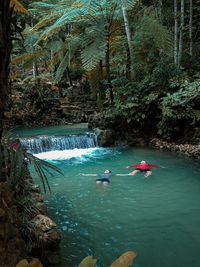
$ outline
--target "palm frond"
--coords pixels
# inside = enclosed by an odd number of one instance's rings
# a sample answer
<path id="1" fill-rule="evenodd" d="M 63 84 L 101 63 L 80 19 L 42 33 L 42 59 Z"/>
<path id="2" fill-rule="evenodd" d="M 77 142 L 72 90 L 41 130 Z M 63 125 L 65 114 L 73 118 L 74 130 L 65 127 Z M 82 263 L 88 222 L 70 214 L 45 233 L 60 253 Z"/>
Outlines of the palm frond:
<path id="1" fill-rule="evenodd" d="M 51 60 L 50 58 L 47 62 L 47 69 L 48 71 L 54 69 L 54 67 L 58 64 L 59 64 L 66 52 L 67 48 L 66 42 L 65 42 L 58 40 L 54 40 L 52 41 L 47 43 L 46 46 L 47 50 L 48 48 L 50 49 L 52 53 L 51 54 Z"/>
<path id="2" fill-rule="evenodd" d="M 39 57 L 46 55 L 47 51 L 43 49 L 40 49 L 40 50 L 29 53 L 24 54 L 18 57 L 13 58 L 11 61 L 12 64 L 14 65 L 23 64 L 31 61 L 35 58 L 41 56 Z"/>
<path id="3" fill-rule="evenodd" d="M 49 25 L 49 24 L 59 17 L 60 17 L 60 15 L 58 12 L 57 14 L 53 13 L 53 14 L 48 15 L 45 17 L 34 26 L 31 30 L 32 32 L 33 30 L 33 32 L 38 30 Z"/>
<path id="4" fill-rule="evenodd" d="M 67 41 L 66 39 L 67 47 L 67 51 L 64 56 L 60 63 L 60 64 L 56 72 L 54 83 L 58 83 L 60 81 L 67 66 L 70 66 L 71 60 L 72 59 L 74 54 L 79 46 L 80 42 L 80 41 L 79 37 L 69 35 Z M 65 45 L 66 47 L 66 44 Z"/>
<path id="5" fill-rule="evenodd" d="M 69 51 L 67 51 L 58 68 L 56 72 L 56 77 L 55 75 L 54 83 L 58 83 L 61 79 L 65 70 L 68 65 L 69 67 Z"/>
<path id="6" fill-rule="evenodd" d="M 39 8 L 44 8 L 49 9 L 50 8 L 51 9 L 55 7 L 55 4 L 45 2 L 37 1 L 39 2 L 35 2 L 31 3 L 31 6 Z"/>
<path id="7" fill-rule="evenodd" d="M 120 0 L 122 6 L 126 8 L 126 9 L 130 9 L 134 7 L 139 1 L 140 0 Z M 118 2 L 119 2 L 119 0 L 115 0 Z"/>
<path id="8" fill-rule="evenodd" d="M 20 56 L 16 57 L 11 60 L 11 63 L 14 65 L 23 64 L 25 62 L 32 60 L 34 57 L 34 53 L 28 53 L 24 54 Z"/>
<path id="9" fill-rule="evenodd" d="M 46 80 L 50 80 L 52 77 L 51 78 L 51 73 L 47 72 L 49 71 L 47 69 L 46 72 L 44 71 L 39 75 L 35 76 L 37 77 L 32 76 L 28 76 L 22 80 L 21 81 L 22 84 L 29 82 L 34 82 L 36 80 L 42 80 L 42 81 Z"/>
<path id="10" fill-rule="evenodd" d="M 28 14 L 28 10 L 25 8 L 23 6 L 18 0 L 10 0 L 10 7 L 15 9 L 14 10 L 14 11 L 22 13 Z"/>
<path id="11" fill-rule="evenodd" d="M 47 162 L 36 157 L 30 153 L 26 152 L 26 157 L 27 155 L 28 160 L 30 160 L 34 167 L 34 168 L 39 176 L 40 179 L 43 185 L 44 191 L 46 192 L 47 187 L 50 192 L 51 192 L 51 190 L 46 173 L 50 173 L 50 170 L 54 171 L 62 175 L 64 175 L 63 174 L 60 169 L 53 165 Z"/>
<path id="12" fill-rule="evenodd" d="M 105 58 L 106 48 L 106 41 L 105 43 L 106 37 L 106 33 L 104 28 L 104 24 L 97 24 L 93 26 L 88 28 L 83 37 L 82 44 L 83 47 L 81 53 L 81 59 L 85 70 L 89 71 L 96 67 L 100 60 L 102 60 Z"/>
<path id="13" fill-rule="evenodd" d="M 145 14 L 142 18 L 138 27 L 138 29 L 144 33 L 142 34 L 146 34 L 152 38 L 155 44 L 158 48 L 162 49 L 163 53 L 168 54 L 166 55 L 172 56 L 173 54 L 173 37 L 171 32 L 154 17 L 150 13 L 147 17 Z"/>
<path id="14" fill-rule="evenodd" d="M 75 21 L 75 20 L 83 15 L 84 9 L 68 8 L 63 11 L 63 15 L 58 17 L 60 18 L 56 20 L 51 26 L 44 30 L 39 39 L 37 43 L 38 43 L 42 40 L 47 40 L 53 36 L 53 35 L 61 30 L 62 30 L 63 27 L 66 27 L 66 25 Z"/>

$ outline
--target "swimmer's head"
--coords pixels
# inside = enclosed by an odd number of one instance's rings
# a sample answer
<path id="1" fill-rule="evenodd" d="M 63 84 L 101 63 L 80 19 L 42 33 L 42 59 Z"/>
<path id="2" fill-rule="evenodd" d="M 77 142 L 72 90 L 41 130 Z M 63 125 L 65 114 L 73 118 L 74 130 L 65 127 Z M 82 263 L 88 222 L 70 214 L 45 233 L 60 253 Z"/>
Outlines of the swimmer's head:
<path id="1" fill-rule="evenodd" d="M 139 163 L 143 164 L 146 164 L 146 161 L 142 161 Z"/>
<path id="2" fill-rule="evenodd" d="M 103 172 L 107 174 L 107 173 L 111 173 L 111 171 L 107 169 Z"/>

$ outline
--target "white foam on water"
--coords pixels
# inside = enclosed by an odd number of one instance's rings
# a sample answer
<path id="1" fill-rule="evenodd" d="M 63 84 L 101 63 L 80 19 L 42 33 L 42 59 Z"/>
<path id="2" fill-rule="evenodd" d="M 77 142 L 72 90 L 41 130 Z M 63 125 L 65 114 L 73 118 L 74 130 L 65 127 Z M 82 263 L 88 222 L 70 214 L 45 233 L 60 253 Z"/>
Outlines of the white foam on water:
<path id="1" fill-rule="evenodd" d="M 77 148 L 69 150 L 58 150 L 46 152 L 39 153 L 33 155 L 36 156 L 38 158 L 45 160 L 64 160 L 74 158 L 78 158 L 83 160 L 85 156 L 88 157 L 93 156 L 98 150 L 102 150 L 102 148 L 100 148 L 94 147 L 96 148 L 91 148 L 77 149 Z"/>

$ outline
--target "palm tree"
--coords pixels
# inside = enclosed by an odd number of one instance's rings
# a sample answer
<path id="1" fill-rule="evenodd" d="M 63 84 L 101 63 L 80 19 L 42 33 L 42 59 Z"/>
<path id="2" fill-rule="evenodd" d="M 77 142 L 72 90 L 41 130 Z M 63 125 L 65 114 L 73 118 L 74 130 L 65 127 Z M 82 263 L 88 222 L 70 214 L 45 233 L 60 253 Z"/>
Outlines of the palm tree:
<path id="1" fill-rule="evenodd" d="M 126 1 L 122 0 L 121 2 L 121 6 L 123 17 L 124 24 L 127 40 L 128 47 L 129 51 L 130 61 L 131 66 L 130 67 L 130 73 L 131 79 L 133 79 L 135 74 L 134 75 L 133 65 L 134 67 L 133 57 L 134 57 L 132 41 L 131 31 L 129 22 L 127 9 L 133 8 L 136 3 L 138 2 L 137 0 L 131 1 Z M 118 0 L 116 1 L 119 2 Z"/>
<path id="2" fill-rule="evenodd" d="M 47 42 L 53 36 L 59 35 L 58 31 L 63 33 L 70 24 L 73 28 L 70 33 L 65 33 L 65 50 L 60 65 L 57 69 L 56 78 L 56 82 L 58 82 L 67 66 L 69 67 L 70 61 L 73 57 L 74 52 L 77 56 L 77 50 L 81 51 L 80 57 L 84 68 L 88 71 L 95 69 L 101 61 L 105 63 L 107 86 L 109 90 L 111 102 L 113 101 L 113 96 L 111 80 L 111 69 L 110 62 L 111 46 L 113 41 L 112 38 L 113 34 L 116 30 L 114 25 L 117 20 L 121 23 L 121 29 L 124 21 L 125 29 L 130 58 L 132 63 L 133 55 L 130 28 L 128 21 L 127 10 L 133 7 L 136 1 L 118 0 L 107 1 L 107 0 L 100 2 L 96 0 L 89 1 L 85 0 L 72 2 L 60 1 L 54 4 L 50 3 L 36 2 L 32 4 L 33 10 L 31 11 L 37 14 L 41 13 L 41 7 L 43 14 L 45 14 L 44 18 L 33 27 L 33 31 L 43 28 L 44 29 L 40 36 L 38 42 Z M 82 31 L 77 29 L 81 27 Z"/>
<path id="3" fill-rule="evenodd" d="M 193 33 L 192 29 L 193 21 L 193 2 L 194 1 L 190 0 L 189 15 L 189 43 L 190 41 L 189 49 L 189 53 L 191 57 L 193 53 Z"/>

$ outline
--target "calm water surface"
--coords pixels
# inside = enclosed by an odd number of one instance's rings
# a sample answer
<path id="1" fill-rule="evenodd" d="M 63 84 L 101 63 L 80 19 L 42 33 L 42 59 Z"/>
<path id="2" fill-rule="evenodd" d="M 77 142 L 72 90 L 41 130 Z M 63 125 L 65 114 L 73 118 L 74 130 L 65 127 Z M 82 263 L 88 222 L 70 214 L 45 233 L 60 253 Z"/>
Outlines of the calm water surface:
<path id="1" fill-rule="evenodd" d="M 98 267 L 108 267 L 119 255 L 131 249 L 138 253 L 134 266 L 139 267 L 200 267 L 199 253 L 200 249 L 200 168 L 199 162 L 170 153 L 140 148 L 89 148 L 91 149 L 67 151 L 49 152 L 37 155 L 55 164 L 63 171 L 64 176 L 57 175 L 48 179 L 50 183 L 53 193 L 46 195 L 46 201 L 50 215 L 54 218 L 63 236 L 62 245 L 62 263 L 60 267 L 64 267 L 68 264 L 73 267 L 77 266 L 86 255 L 93 255 L 98 261 Z M 112 177 L 111 182 L 108 187 L 96 187 L 95 177 L 80 176 L 79 173 L 99 173 L 106 169 L 110 169 L 115 173 L 128 173 L 127 165 L 141 161 L 142 160 L 164 166 L 166 167 L 161 169 L 154 169 L 152 176 L 146 178 L 140 173 L 133 177 Z"/>

